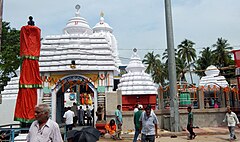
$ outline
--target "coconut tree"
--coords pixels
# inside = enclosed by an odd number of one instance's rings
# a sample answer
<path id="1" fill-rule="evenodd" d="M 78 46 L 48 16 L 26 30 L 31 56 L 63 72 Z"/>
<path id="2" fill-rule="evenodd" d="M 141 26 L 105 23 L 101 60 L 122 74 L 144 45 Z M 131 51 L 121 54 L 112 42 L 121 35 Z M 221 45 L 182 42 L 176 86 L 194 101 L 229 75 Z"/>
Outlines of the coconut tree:
<path id="1" fill-rule="evenodd" d="M 218 67 L 225 67 L 229 65 L 231 60 L 230 50 L 234 49 L 232 48 L 234 47 L 231 47 L 227 40 L 222 38 L 218 38 L 216 44 L 211 45 L 215 48 L 217 49 L 213 50 L 213 53 L 215 61 L 215 65 Z"/>
<path id="2" fill-rule="evenodd" d="M 166 48 L 165 51 L 164 50 L 162 60 L 166 60 L 165 63 L 166 65 L 168 62 L 168 52 Z M 177 54 L 177 49 L 173 50 L 175 51 L 175 59 L 176 59 L 178 55 Z"/>
<path id="3" fill-rule="evenodd" d="M 154 66 L 155 66 L 157 61 L 156 60 L 161 57 L 160 56 L 159 54 L 154 55 L 154 51 L 150 52 L 148 52 L 144 57 L 144 58 L 142 62 L 147 65 L 147 67 L 145 71 L 145 72 L 149 74 L 153 74 L 154 70 Z"/>
<path id="4" fill-rule="evenodd" d="M 200 50 L 200 55 L 196 62 L 196 70 L 201 70 L 201 71 L 195 73 L 198 74 L 201 78 L 204 74 L 204 72 L 202 70 L 204 70 L 209 66 L 213 64 L 214 64 L 213 55 L 212 51 L 210 47 L 206 47 L 205 49 L 205 46 L 201 52 Z"/>
<path id="5" fill-rule="evenodd" d="M 193 81 L 191 71 L 190 69 L 192 61 L 195 61 L 196 57 L 196 51 L 193 47 L 195 43 L 190 40 L 186 39 L 185 40 L 181 42 L 182 43 L 177 46 L 178 48 L 178 54 L 181 59 L 186 61 L 188 65 L 190 73 L 191 81 L 192 85 L 193 83 Z"/>
<path id="6" fill-rule="evenodd" d="M 147 65 L 147 67 L 145 71 L 147 73 L 151 74 L 153 79 L 155 83 L 162 83 L 164 82 L 166 71 L 165 73 L 164 66 L 159 59 L 160 57 L 160 55 L 158 54 L 154 55 L 154 52 L 150 52 L 148 53 L 144 56 L 143 63 Z"/>

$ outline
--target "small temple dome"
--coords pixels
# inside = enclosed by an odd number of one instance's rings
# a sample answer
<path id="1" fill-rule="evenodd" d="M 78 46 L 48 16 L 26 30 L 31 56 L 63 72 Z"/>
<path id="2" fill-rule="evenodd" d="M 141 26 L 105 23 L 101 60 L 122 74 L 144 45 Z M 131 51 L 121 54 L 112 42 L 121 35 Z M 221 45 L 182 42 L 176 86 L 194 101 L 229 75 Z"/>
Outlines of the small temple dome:
<path id="1" fill-rule="evenodd" d="M 113 32 L 113 28 L 109 26 L 109 24 L 104 21 L 104 16 L 103 18 L 104 15 L 102 11 L 101 13 L 100 16 L 101 14 L 100 21 L 93 27 L 93 31 L 95 32 L 99 32 L 103 31 L 112 33 Z"/>
<path id="2" fill-rule="evenodd" d="M 136 47 L 134 50 L 135 50 L 131 58 L 130 62 L 126 68 L 126 71 L 129 72 L 144 72 L 145 68 L 144 65 L 143 65 L 141 60 L 139 56 L 136 51 Z"/>
<path id="3" fill-rule="evenodd" d="M 141 60 L 137 53 L 137 49 L 134 49 L 134 52 L 127 67 L 126 66 L 126 70 L 128 73 L 123 75 L 118 86 L 118 89 L 122 91 L 122 95 L 144 95 L 157 94 L 157 89 L 155 85 L 155 83 L 153 83 L 152 77 L 148 74 L 144 72 L 145 68 L 141 61 Z"/>
<path id="4" fill-rule="evenodd" d="M 219 76 L 219 72 L 220 72 L 217 68 L 216 66 L 212 65 L 211 65 L 208 67 L 207 68 L 205 72 L 206 76 L 204 76 L 200 79 L 199 84 L 199 86 L 206 86 L 210 85 L 211 86 L 215 85 L 223 87 L 225 87 L 229 86 L 228 82 L 227 82 L 225 77 L 223 76 Z"/>
<path id="5" fill-rule="evenodd" d="M 212 65 L 211 65 L 208 67 L 207 68 L 205 72 L 206 76 L 218 76 L 220 72 L 217 68 L 216 66 Z"/>
<path id="6" fill-rule="evenodd" d="M 66 26 L 63 31 L 64 31 L 64 34 L 91 34 L 93 33 L 92 30 L 88 24 L 88 22 L 84 18 L 80 16 L 80 11 L 79 13 L 80 7 L 80 5 L 76 5 L 76 7 L 75 7 L 77 10 L 75 14 L 75 17 L 71 18 L 68 22 Z"/>

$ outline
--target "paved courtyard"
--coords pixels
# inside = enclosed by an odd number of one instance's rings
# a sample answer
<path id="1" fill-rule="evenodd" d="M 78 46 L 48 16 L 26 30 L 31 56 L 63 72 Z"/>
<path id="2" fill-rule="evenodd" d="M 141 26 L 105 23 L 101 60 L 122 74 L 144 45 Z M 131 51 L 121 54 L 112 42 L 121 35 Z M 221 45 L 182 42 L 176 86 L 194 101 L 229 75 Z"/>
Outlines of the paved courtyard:
<path id="1" fill-rule="evenodd" d="M 197 136 L 194 140 L 187 140 L 187 137 L 185 136 L 178 136 L 177 138 L 163 137 L 157 138 L 155 142 L 229 142 L 228 135 L 199 135 L 201 136 Z M 124 142 L 132 142 L 132 138 L 126 138 L 122 140 L 116 140 L 119 142 L 121 141 Z M 100 142 L 106 142 L 117 141 L 115 140 L 113 140 L 101 138 L 99 141 Z M 236 142 L 239 141 L 240 135 L 238 134 L 237 133 L 238 140 L 237 138 Z"/>
<path id="2" fill-rule="evenodd" d="M 187 137 L 188 133 L 187 131 L 177 132 L 172 132 L 159 130 L 158 133 L 160 136 L 161 137 L 157 138 L 155 142 L 192 142 L 190 141 L 197 142 L 229 142 L 229 135 L 228 128 L 226 127 L 205 127 L 207 128 L 202 128 L 194 129 L 194 131 L 197 135 L 197 137 L 193 140 L 188 140 Z M 123 134 L 123 140 L 117 140 L 117 141 L 128 142 L 132 142 L 133 138 L 133 133 L 129 134 Z M 240 140 L 240 129 L 238 128 L 235 129 L 235 130 L 237 138 L 236 142 Z M 110 139 L 100 138 L 99 142 L 108 142 L 115 141 Z M 178 137 L 176 138 L 172 138 L 170 137 L 174 135 Z"/>

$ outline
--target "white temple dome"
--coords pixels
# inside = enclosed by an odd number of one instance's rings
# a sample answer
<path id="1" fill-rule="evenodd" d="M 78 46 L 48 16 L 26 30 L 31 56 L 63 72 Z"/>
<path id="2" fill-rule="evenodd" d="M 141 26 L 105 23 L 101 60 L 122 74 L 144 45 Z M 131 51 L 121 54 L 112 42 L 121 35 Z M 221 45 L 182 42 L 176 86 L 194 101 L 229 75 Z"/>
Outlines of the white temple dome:
<path id="1" fill-rule="evenodd" d="M 118 86 L 118 89 L 122 91 L 122 95 L 144 95 L 153 94 L 157 94 L 157 87 L 156 89 L 155 83 L 153 83 L 152 77 L 148 74 L 144 72 L 145 68 L 141 61 L 140 57 L 137 55 L 136 50 L 135 48 L 134 50 L 134 54 L 133 54 L 127 67 L 126 70 L 128 73 L 123 75 Z"/>
<path id="2" fill-rule="evenodd" d="M 216 66 L 212 65 L 211 65 L 208 67 L 207 68 L 205 72 L 206 76 L 218 76 L 220 72 L 217 68 Z"/>
<path id="3" fill-rule="evenodd" d="M 113 32 L 113 28 L 109 26 L 109 24 L 105 22 L 103 17 L 103 13 L 101 13 L 100 21 L 93 27 L 93 31 L 95 32 L 99 32 L 103 31 L 112 33 Z"/>
<path id="4" fill-rule="evenodd" d="M 205 72 L 206 76 L 204 76 L 200 79 L 199 84 L 199 86 L 206 86 L 210 85 L 211 86 L 215 85 L 223 87 L 227 87 L 229 85 L 224 76 L 219 76 L 219 72 L 220 72 L 217 68 L 216 66 L 212 65 L 211 65 L 208 67 L 207 68 Z"/>
<path id="5" fill-rule="evenodd" d="M 120 58 L 119 60 L 119 55 L 117 45 L 117 41 L 114 35 L 113 34 L 113 28 L 108 25 L 104 20 L 103 16 L 104 16 L 103 12 L 101 12 L 100 16 L 100 20 L 93 28 L 93 32 L 94 34 L 92 35 L 104 35 L 105 37 L 108 41 L 113 51 L 113 56 L 115 60 L 115 62 L 117 66 L 121 66 L 122 64 Z"/>
<path id="6" fill-rule="evenodd" d="M 66 34 L 92 34 L 93 32 L 85 18 L 81 17 L 80 14 L 79 9 L 80 11 L 80 6 L 78 5 L 77 4 L 75 8 L 77 9 L 77 10 L 75 14 L 75 17 L 71 18 L 68 22 L 66 26 L 63 31 L 65 35 Z"/>

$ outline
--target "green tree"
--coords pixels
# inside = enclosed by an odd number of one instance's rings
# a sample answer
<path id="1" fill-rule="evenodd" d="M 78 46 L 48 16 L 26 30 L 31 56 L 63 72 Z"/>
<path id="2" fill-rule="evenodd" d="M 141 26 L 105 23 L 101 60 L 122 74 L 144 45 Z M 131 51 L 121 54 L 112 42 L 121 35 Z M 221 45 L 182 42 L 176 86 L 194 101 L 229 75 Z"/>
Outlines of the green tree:
<path id="1" fill-rule="evenodd" d="M 154 67 L 157 63 L 156 64 L 157 61 L 156 60 L 161 57 L 160 56 L 159 54 L 154 55 L 154 51 L 151 52 L 148 52 L 144 57 L 144 58 L 142 62 L 147 65 L 147 67 L 145 71 L 145 72 L 149 74 L 153 74 L 154 72 Z"/>
<path id="2" fill-rule="evenodd" d="M 204 47 L 202 51 L 200 51 L 200 55 L 196 62 L 196 66 L 195 69 L 200 71 L 197 72 L 195 73 L 201 77 L 204 75 L 204 71 L 202 70 L 206 70 L 207 67 L 214 64 L 213 55 L 213 53 L 210 47 L 206 47 L 205 49 Z"/>
<path id="3" fill-rule="evenodd" d="M 20 64 L 19 52 L 20 48 L 20 31 L 10 27 L 10 23 L 8 22 L 3 22 L 2 27 L 2 36 L 1 43 L 2 43 L 0 55 L 0 91 L 2 91 L 4 86 L 8 83 L 6 82 L 9 81 L 11 77 L 16 76 L 17 76 L 16 72 L 15 72 L 18 68 Z"/>
<path id="4" fill-rule="evenodd" d="M 161 62 L 159 58 L 160 58 L 160 55 L 158 54 L 154 55 L 154 51 L 152 52 L 150 52 L 145 55 L 143 60 L 142 62 L 147 65 L 147 67 L 145 71 L 147 73 L 151 74 L 153 79 L 155 83 L 164 83 L 165 75 L 163 74 L 167 74 L 164 71 L 164 66 Z"/>
<path id="5" fill-rule="evenodd" d="M 222 38 L 218 38 L 216 44 L 213 44 L 213 47 L 216 48 L 213 52 L 215 64 L 218 67 L 226 67 L 230 65 L 231 57 L 230 53 L 232 53 L 229 51 L 233 49 L 233 47 L 231 47 L 227 40 Z"/>
<path id="6" fill-rule="evenodd" d="M 186 81 L 185 74 L 188 70 L 188 66 L 186 61 L 181 59 L 182 58 L 177 57 L 176 60 L 176 67 L 177 79 L 179 79 L 179 81 Z"/>
<path id="7" fill-rule="evenodd" d="M 186 61 L 188 65 L 191 79 L 191 83 L 193 84 L 193 82 L 191 70 L 190 71 L 192 61 L 195 61 L 196 57 L 196 51 L 193 47 L 195 43 L 187 39 L 185 39 L 185 40 L 181 42 L 182 43 L 177 46 L 178 48 L 178 54 L 181 59 Z"/>

